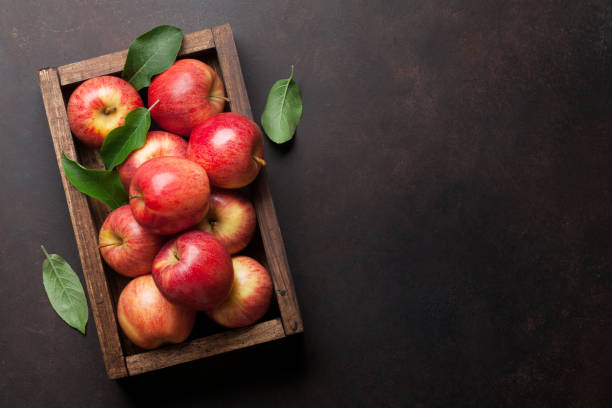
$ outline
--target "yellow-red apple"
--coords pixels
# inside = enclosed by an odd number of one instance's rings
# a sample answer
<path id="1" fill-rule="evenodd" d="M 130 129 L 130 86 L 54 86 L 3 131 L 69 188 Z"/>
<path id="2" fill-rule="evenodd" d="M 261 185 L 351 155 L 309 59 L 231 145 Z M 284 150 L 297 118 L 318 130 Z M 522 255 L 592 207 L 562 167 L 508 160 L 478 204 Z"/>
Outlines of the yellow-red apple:
<path id="1" fill-rule="evenodd" d="M 153 349 L 167 343 L 179 343 L 187 339 L 195 323 L 196 314 L 193 310 L 169 302 L 159 291 L 151 275 L 147 274 L 136 278 L 130 281 L 120 294 L 117 307 L 117 314 L 120 327 L 127 337 L 136 345 L 145 349 Z"/>
<path id="2" fill-rule="evenodd" d="M 174 234 L 198 223 L 207 213 L 209 206 L 210 187 L 207 175 L 203 168 L 196 163 L 187 159 L 178 157 L 159 157 L 147 161 L 138 168 L 132 179 L 129 192 L 130 204 L 134 217 L 141 225 L 157 234 Z"/>
<path id="3" fill-rule="evenodd" d="M 233 328 L 248 326 L 254 323 L 264 316 L 270 305 L 273 292 L 273 284 L 267 270 L 258 262 L 252 258 L 245 256 L 237 256 L 232 258 L 234 273 L 234 280 L 231 292 L 227 299 L 219 306 L 208 312 L 209 317 L 216 322 L 224 327 Z"/>
<path id="4" fill-rule="evenodd" d="M 151 273 L 153 261 L 165 241 L 162 237 L 154 234 L 140 225 L 135 219 L 129 205 L 124 205 L 111 212 L 101 227 L 99 234 L 99 246 L 102 257 L 111 268 L 121 275 L 132 277 Z"/>
<path id="5" fill-rule="evenodd" d="M 91 147 L 100 148 L 109 132 L 115 128 L 124 124 L 126 115 L 136 108 L 144 106 L 141 98 L 137 91 L 127 82 L 120 78 L 113 76 L 101 76 L 87 80 L 77 87 L 71 95 L 68 102 L 67 111 L 70 127 L 74 135 L 84 143 Z"/>
<path id="6" fill-rule="evenodd" d="M 200 311 L 210 310 L 223 302 L 230 292 L 234 275 L 230 256 L 222 245 L 210 234 L 195 229 L 184 233 L 165 244 L 155 258 L 152 271 L 155 282 L 164 296 L 172 302 Z"/>
<path id="7" fill-rule="evenodd" d="M 214 235 L 230 254 L 236 253 L 244 249 L 251 240 L 254 234 L 256 225 L 256 214 L 252 203 L 239 191 L 228 190 L 212 189 L 210 197 L 210 207 L 207 214 L 201 222 L 197 224 L 196 228 Z"/>

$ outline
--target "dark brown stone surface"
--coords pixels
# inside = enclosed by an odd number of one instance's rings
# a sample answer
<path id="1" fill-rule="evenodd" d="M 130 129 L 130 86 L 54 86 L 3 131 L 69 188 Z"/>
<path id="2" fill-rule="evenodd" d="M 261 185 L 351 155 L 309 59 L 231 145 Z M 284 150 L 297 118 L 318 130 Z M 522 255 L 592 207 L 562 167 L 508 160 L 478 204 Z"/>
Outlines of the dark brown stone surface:
<path id="1" fill-rule="evenodd" d="M 170 406 L 415 406 L 612 407 L 612 102 L 612 7 L 608 1 L 462 1 L 316 2 L 4 1 L 0 8 L 0 135 L 3 141 L 0 150 L 0 300 L 0 406 L 94 407 L 166 404 Z M 304 115 L 294 142 L 282 147 L 266 144 L 270 181 L 306 328 L 303 336 L 116 382 L 107 381 L 92 321 L 85 338 L 65 325 L 52 311 L 42 288 L 40 243 L 81 269 L 38 87 L 37 70 L 44 66 L 55 66 L 126 48 L 134 37 L 159 24 L 174 24 L 188 32 L 231 22 L 255 116 L 259 118 L 272 82 L 287 76 L 293 63 L 304 100 Z"/>

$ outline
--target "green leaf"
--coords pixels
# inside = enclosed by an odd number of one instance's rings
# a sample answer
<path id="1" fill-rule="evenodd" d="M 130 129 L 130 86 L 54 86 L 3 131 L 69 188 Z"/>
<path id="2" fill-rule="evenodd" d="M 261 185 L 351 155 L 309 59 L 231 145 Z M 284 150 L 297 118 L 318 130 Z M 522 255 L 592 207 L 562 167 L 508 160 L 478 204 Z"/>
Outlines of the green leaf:
<path id="1" fill-rule="evenodd" d="M 151 123 L 150 111 L 141 107 L 133 110 L 126 116 L 124 125 L 113 129 L 106 137 L 100 151 L 100 154 L 107 170 L 111 170 L 116 166 L 122 163 L 129 155 L 133 151 L 145 145 L 146 135 Z"/>
<path id="2" fill-rule="evenodd" d="M 302 100 L 299 88 L 293 79 L 294 69 L 292 64 L 290 78 L 277 81 L 272 87 L 269 94 L 265 109 L 261 117 L 262 126 L 269 139 L 278 144 L 286 142 L 292 139 L 302 114 Z"/>
<path id="3" fill-rule="evenodd" d="M 56 312 L 67 324 L 85 334 L 89 311 L 83 288 L 77 275 L 66 261 L 60 256 L 56 254 L 48 254 L 44 246 L 40 246 L 46 258 L 43 264 L 43 283 L 46 293 L 53 308 Z"/>
<path id="4" fill-rule="evenodd" d="M 183 35 L 183 31 L 175 26 L 163 25 L 155 28 L 139 37 L 131 43 L 123 70 L 122 77 L 131 84 L 132 84 L 137 91 L 150 85 L 152 76 L 161 73 L 170 67 L 175 61 L 182 43 Z"/>
<path id="5" fill-rule="evenodd" d="M 67 177 L 74 187 L 81 192 L 106 203 L 111 209 L 115 209 L 127 203 L 128 196 L 120 180 L 118 173 L 114 170 L 94 170 L 85 168 L 76 162 L 68 158 L 62 152 L 62 167 Z"/>

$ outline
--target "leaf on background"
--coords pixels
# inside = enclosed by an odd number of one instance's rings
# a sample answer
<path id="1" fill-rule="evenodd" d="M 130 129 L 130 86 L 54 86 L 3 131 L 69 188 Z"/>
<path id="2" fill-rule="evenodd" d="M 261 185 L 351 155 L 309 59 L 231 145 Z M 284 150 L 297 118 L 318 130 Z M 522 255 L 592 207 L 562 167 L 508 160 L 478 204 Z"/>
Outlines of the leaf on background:
<path id="1" fill-rule="evenodd" d="M 85 334 L 89 311 L 83 288 L 77 275 L 66 261 L 60 256 L 56 254 L 48 254 L 44 246 L 40 246 L 46 257 L 43 263 L 43 283 L 46 293 L 53 308 L 56 312 L 67 324 Z"/>
<path id="2" fill-rule="evenodd" d="M 95 170 L 85 168 L 76 162 L 68 158 L 62 152 L 62 167 L 67 177 L 74 187 L 81 192 L 106 203 L 111 209 L 115 209 L 127 203 L 128 201 L 128 196 L 120 180 L 118 173 L 114 170 Z"/>
<path id="3" fill-rule="evenodd" d="M 150 85 L 152 76 L 161 73 L 170 67 L 175 61 L 181 46 L 183 37 L 183 31 L 176 27 L 168 25 L 163 25 L 157 27 L 135 39 L 130 45 L 127 56 L 122 75 L 124 79 L 134 86 L 135 90 L 139 90 Z"/>
<path id="4" fill-rule="evenodd" d="M 270 90 L 265 109 L 261 117 L 261 123 L 263 128 L 269 139 L 278 144 L 286 142 L 292 139 L 302 114 L 302 100 L 299 88 L 293 79 L 294 71 L 293 65 L 291 68 L 291 74 L 289 78 L 280 80 L 275 83 Z"/>
<path id="5" fill-rule="evenodd" d="M 111 170 L 124 161 L 129 155 L 133 151 L 145 145 L 146 135 L 151 123 L 150 112 L 146 109 L 141 107 L 133 110 L 126 116 L 124 125 L 113 129 L 106 137 L 100 151 L 100 154 L 107 170 Z"/>

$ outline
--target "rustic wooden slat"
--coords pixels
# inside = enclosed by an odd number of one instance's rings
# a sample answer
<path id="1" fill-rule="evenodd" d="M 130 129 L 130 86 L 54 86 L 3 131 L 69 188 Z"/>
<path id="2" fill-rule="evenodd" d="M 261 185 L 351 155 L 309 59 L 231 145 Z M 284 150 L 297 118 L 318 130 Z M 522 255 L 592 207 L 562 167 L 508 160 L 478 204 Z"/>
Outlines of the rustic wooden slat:
<path id="1" fill-rule="evenodd" d="M 268 269 L 274 282 L 275 292 L 281 315 L 285 332 L 288 335 L 303 332 L 304 329 L 296 293 L 288 262 L 284 244 L 269 186 L 266 169 L 264 167 L 254 182 L 253 191 L 253 201 L 256 211 L 260 231 L 266 254 Z"/>
<path id="2" fill-rule="evenodd" d="M 85 60 L 61 66 L 58 69 L 62 86 L 71 84 L 102 75 L 107 75 L 116 73 L 121 71 L 127 55 L 127 50 L 116 52 Z"/>
<path id="3" fill-rule="evenodd" d="M 98 249 L 97 240 L 97 232 L 93 223 L 86 197 L 72 186 L 61 169 L 61 155 L 63 151 L 71 159 L 77 158 L 71 132 L 68 123 L 66 111 L 61 92 L 58 74 L 56 68 L 46 68 L 39 72 L 40 85 L 57 160 L 76 239 L 91 307 L 107 372 L 109 378 L 119 378 L 127 375 L 127 370 L 125 364 L 118 333 L 113 304 Z"/>
<path id="4" fill-rule="evenodd" d="M 59 74 L 62 86 L 78 82 L 101 75 L 115 74 L 121 72 L 127 55 L 127 49 L 109 54 L 65 65 L 58 67 Z M 212 31 L 208 29 L 184 35 L 179 57 L 189 54 L 206 50 L 214 47 Z"/>
<path id="5" fill-rule="evenodd" d="M 219 65 L 221 69 L 227 96 L 230 100 L 229 105 L 232 112 L 240 113 L 252 118 L 252 113 L 236 49 L 230 24 L 226 24 L 212 28 L 213 38 L 217 53 Z"/>
<path id="6" fill-rule="evenodd" d="M 303 332 L 303 325 L 296 294 L 288 263 L 284 244 L 267 178 L 266 172 L 264 167 L 255 181 L 253 187 L 254 195 L 253 199 L 262 238 L 265 249 L 269 270 L 274 284 L 284 329 L 287 335 Z M 230 102 L 231 111 L 241 113 L 252 118 L 252 113 L 231 28 L 229 24 L 212 28 L 214 41 L 226 89 Z"/>
<path id="7" fill-rule="evenodd" d="M 280 319 L 274 319 L 241 329 L 236 329 L 175 345 L 165 347 L 160 349 L 129 356 L 125 359 L 130 376 L 183 363 L 201 358 L 207 357 L 242 348 L 286 337 Z"/>

